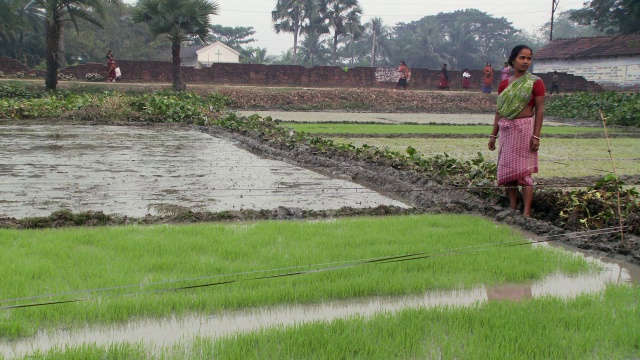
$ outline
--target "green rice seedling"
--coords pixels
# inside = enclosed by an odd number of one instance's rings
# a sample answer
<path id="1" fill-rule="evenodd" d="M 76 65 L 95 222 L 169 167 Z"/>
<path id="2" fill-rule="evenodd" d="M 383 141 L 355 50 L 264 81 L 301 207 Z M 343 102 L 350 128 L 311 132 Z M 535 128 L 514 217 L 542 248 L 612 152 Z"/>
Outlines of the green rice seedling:
<path id="1" fill-rule="evenodd" d="M 420 293 L 426 290 L 472 288 L 481 284 L 515 283 L 540 279 L 554 272 L 575 273 L 592 269 L 592 265 L 564 253 L 527 245 L 510 247 L 512 241 L 522 241 L 522 235 L 480 217 L 449 215 L 422 215 L 378 218 L 358 218 L 323 221 L 143 226 L 33 230 L 0 230 L 0 260 L 5 270 L 0 280 L 0 307 L 53 301 L 82 300 L 73 303 L 4 310 L 0 322 L 0 338 L 13 338 L 31 335 L 36 329 L 97 323 L 106 324 L 197 312 L 211 313 L 223 310 L 293 303 L 314 303 L 330 300 L 381 295 L 399 295 Z M 423 256 L 415 260 L 395 262 L 366 262 L 386 257 L 417 253 Z M 312 272 L 294 276 L 281 276 L 306 271 Z M 176 289 L 195 285 L 193 289 Z"/>
<path id="2" fill-rule="evenodd" d="M 382 359 L 557 359 L 561 360 L 604 359 L 630 359 L 640 357 L 640 323 L 637 318 L 640 311 L 640 288 L 627 286 L 609 286 L 604 292 L 579 296 L 573 299 L 564 300 L 551 297 L 536 298 L 519 302 L 507 301 L 492 301 L 465 307 L 442 306 L 433 308 L 407 309 L 394 313 L 378 313 L 368 317 L 357 316 L 329 321 L 317 321 L 289 326 L 274 326 L 246 333 L 239 333 L 220 338 L 198 337 L 158 349 L 150 344 L 134 343 L 119 343 L 102 346 L 90 345 L 35 352 L 24 357 L 30 359 L 175 359 L 365 359 L 369 360 Z"/>
<path id="3" fill-rule="evenodd" d="M 484 125 L 467 125 L 463 126 L 447 125 L 392 124 L 379 124 L 327 123 L 313 123 L 285 122 L 280 125 L 291 128 L 298 132 L 302 131 L 310 133 L 324 133 L 329 134 L 333 133 L 350 134 L 470 134 L 487 135 L 491 133 L 492 126 Z M 543 129 L 546 134 L 572 134 L 595 133 L 603 133 L 603 128 L 593 127 L 548 126 Z M 625 130 L 614 130 L 617 132 L 625 132 Z"/>
<path id="4" fill-rule="evenodd" d="M 334 359 L 338 358 L 359 359 L 550 359 L 627 359 L 640 356 L 640 323 L 637 318 L 640 311 L 640 287 L 608 287 L 604 293 L 583 295 L 569 301 L 550 297 L 519 302 L 505 301 L 491 302 L 469 307 L 443 307 L 428 309 L 408 309 L 395 314 L 379 314 L 369 318 L 358 317 L 327 322 L 318 322 L 283 328 L 269 328 L 247 334 L 241 334 L 210 342 L 217 359 Z"/>
<path id="5" fill-rule="evenodd" d="M 539 152 L 539 177 L 561 177 L 604 176 L 612 171 L 611 162 L 609 158 L 606 141 L 602 139 L 571 139 L 547 138 L 542 140 Z M 496 161 L 498 151 L 487 151 L 487 137 L 481 138 L 434 139 L 416 138 L 327 138 L 337 143 L 350 143 L 357 147 L 366 144 L 382 148 L 386 147 L 394 151 L 404 152 L 407 146 L 411 146 L 428 158 L 439 154 L 446 153 L 453 158 L 460 160 L 470 160 L 480 151 L 487 160 Z M 631 138 L 612 138 L 610 141 L 618 175 L 633 175 L 640 174 L 640 140 Z"/>

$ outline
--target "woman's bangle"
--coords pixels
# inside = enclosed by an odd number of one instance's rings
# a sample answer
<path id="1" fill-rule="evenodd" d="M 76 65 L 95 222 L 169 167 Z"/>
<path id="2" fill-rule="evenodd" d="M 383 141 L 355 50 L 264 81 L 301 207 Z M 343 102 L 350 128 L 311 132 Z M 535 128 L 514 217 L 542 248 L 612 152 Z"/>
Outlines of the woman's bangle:
<path id="1" fill-rule="evenodd" d="M 532 137 L 538 140 L 540 140 L 540 138 L 538 136 L 532 135 Z"/>
<path id="2" fill-rule="evenodd" d="M 491 133 L 490 137 L 495 138 L 497 138 L 497 136 L 492 134 Z"/>

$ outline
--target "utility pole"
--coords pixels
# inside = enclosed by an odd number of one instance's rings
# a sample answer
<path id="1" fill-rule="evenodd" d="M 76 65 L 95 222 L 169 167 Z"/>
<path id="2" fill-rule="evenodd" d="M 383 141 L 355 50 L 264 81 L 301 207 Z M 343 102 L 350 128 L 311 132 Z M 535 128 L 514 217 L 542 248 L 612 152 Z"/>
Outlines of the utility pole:
<path id="1" fill-rule="evenodd" d="M 556 10 L 559 3 L 559 0 L 552 0 L 551 22 L 550 33 L 550 40 L 548 41 L 552 42 L 553 40 L 553 30 L 554 18 L 554 14 Z"/>

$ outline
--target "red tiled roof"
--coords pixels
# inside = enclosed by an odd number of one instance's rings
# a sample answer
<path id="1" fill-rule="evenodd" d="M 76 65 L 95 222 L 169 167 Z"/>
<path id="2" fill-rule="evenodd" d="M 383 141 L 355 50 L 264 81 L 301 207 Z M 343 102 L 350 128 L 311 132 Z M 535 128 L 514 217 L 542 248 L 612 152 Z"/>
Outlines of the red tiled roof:
<path id="1" fill-rule="evenodd" d="M 564 39 L 557 39 L 548 44 L 534 54 L 534 59 L 558 59 L 613 56 L 626 55 L 640 55 L 640 34 L 624 35 L 599 37 Z"/>

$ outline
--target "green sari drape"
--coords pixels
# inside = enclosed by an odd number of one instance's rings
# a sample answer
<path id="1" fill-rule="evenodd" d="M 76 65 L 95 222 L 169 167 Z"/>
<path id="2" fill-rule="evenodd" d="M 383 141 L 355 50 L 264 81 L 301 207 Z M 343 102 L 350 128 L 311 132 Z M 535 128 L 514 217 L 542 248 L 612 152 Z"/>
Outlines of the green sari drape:
<path id="1" fill-rule="evenodd" d="M 498 95 L 497 104 L 497 110 L 501 117 L 509 119 L 514 119 L 527 105 L 531 99 L 533 87 L 534 83 L 540 78 L 527 72 L 522 76 L 516 79 L 510 84 Z"/>

